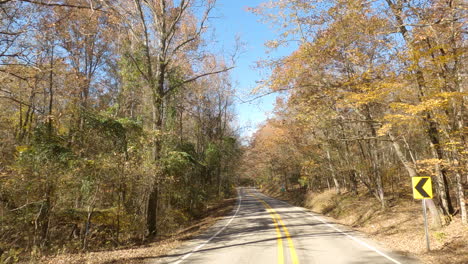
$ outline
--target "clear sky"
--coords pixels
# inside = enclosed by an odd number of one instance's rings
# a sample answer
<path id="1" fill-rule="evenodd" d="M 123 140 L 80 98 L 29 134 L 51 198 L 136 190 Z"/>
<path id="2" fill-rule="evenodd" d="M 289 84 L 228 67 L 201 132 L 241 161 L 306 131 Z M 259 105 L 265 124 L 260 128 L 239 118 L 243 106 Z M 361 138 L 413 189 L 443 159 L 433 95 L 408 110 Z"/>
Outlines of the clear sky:
<path id="1" fill-rule="evenodd" d="M 267 76 L 264 70 L 257 69 L 255 66 L 257 61 L 270 57 L 274 58 L 290 54 L 293 48 L 283 48 L 267 54 L 267 49 L 264 44 L 265 42 L 276 38 L 277 34 L 270 26 L 259 22 L 259 18 L 253 14 L 246 11 L 246 7 L 255 7 L 265 1 L 259 0 L 217 0 L 216 16 L 220 16 L 214 22 L 216 32 L 216 36 L 221 46 L 228 50 L 234 46 L 236 36 L 239 36 L 241 41 L 245 44 L 243 51 L 238 59 L 236 63 L 236 68 L 232 70 L 231 75 L 237 92 L 236 105 L 238 116 L 238 120 L 242 136 L 250 136 L 257 128 L 259 124 L 266 120 L 266 119 L 273 109 L 276 95 L 270 95 L 248 103 L 243 103 L 238 99 L 247 100 L 259 95 L 248 95 L 256 86 L 258 81 Z"/>

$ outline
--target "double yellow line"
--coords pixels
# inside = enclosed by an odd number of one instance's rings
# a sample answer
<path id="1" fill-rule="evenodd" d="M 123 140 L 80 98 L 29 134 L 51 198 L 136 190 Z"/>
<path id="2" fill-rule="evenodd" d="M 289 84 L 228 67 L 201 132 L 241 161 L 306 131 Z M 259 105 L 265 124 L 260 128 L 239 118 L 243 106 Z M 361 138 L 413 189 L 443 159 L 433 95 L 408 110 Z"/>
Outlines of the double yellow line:
<path id="1" fill-rule="evenodd" d="M 263 204 L 269 213 L 273 220 L 277 236 L 278 252 L 278 264 L 284 264 L 284 259 L 283 240 L 282 238 L 281 227 L 283 230 L 287 240 L 291 258 L 293 264 L 299 264 L 298 258 L 294 246 L 292 239 L 288 230 L 286 226 L 281 218 L 277 212 L 267 203 L 256 195 L 251 193 L 251 195 Z"/>

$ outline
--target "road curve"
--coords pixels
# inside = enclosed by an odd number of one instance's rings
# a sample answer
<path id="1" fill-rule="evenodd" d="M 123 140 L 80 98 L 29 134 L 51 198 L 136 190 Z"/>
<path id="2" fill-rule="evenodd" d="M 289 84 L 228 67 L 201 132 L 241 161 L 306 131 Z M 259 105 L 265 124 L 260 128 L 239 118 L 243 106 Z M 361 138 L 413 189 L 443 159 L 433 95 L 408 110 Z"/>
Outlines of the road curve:
<path id="1" fill-rule="evenodd" d="M 148 261 L 153 264 L 180 264 L 184 263 L 197 264 L 263 264 L 277 264 L 352 263 L 370 263 L 374 264 L 387 263 L 420 263 L 415 260 L 383 249 L 359 233 L 339 225 L 326 222 L 322 217 L 303 208 L 293 206 L 279 200 L 264 195 L 252 188 L 238 188 L 239 199 L 233 213 L 217 223 L 204 234 L 185 243 L 179 248 L 164 256 Z"/>

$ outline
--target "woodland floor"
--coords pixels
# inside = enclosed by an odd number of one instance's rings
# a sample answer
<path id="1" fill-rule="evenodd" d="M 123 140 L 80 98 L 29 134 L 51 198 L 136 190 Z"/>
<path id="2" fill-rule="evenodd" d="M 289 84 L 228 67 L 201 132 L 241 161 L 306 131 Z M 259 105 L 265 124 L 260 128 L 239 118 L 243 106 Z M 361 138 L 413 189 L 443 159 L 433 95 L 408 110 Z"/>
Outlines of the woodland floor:
<path id="1" fill-rule="evenodd" d="M 388 208 L 381 210 L 380 204 L 375 197 L 362 190 L 358 196 L 354 196 L 348 193 L 338 195 L 333 191 L 326 191 L 322 193 L 301 195 L 297 191 L 281 193 L 277 191 L 267 190 L 270 195 L 310 209 L 315 212 L 323 214 L 331 218 L 330 221 L 339 223 L 348 226 L 365 234 L 372 239 L 377 241 L 385 247 L 401 254 L 414 256 L 420 259 L 422 263 L 442 264 L 443 263 L 464 264 L 468 263 L 468 227 L 461 224 L 460 216 L 456 215 L 449 224 L 439 229 L 429 229 L 431 251 L 427 253 L 421 202 L 415 201 L 409 196 L 399 195 L 399 197 L 391 196 L 388 202 Z"/>
<path id="2" fill-rule="evenodd" d="M 208 207 L 202 218 L 186 228 L 180 230 L 176 233 L 173 236 L 150 243 L 143 246 L 137 246 L 129 248 L 116 249 L 111 251 L 90 252 L 77 254 L 66 254 L 43 258 L 37 263 L 46 264 L 129 264 L 144 263 L 146 259 L 154 258 L 167 253 L 171 250 L 179 246 L 185 240 L 192 238 L 205 230 L 214 224 L 218 220 L 231 212 L 236 200 L 235 198 L 231 198 L 219 202 Z"/>

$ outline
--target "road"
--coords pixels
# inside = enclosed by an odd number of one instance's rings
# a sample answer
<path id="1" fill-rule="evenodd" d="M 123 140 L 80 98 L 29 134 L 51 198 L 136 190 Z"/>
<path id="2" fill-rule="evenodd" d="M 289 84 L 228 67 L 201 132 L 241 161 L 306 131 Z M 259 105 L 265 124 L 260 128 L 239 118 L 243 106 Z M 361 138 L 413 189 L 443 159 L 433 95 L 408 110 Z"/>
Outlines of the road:
<path id="1" fill-rule="evenodd" d="M 183 263 L 198 264 L 263 264 L 283 264 L 344 263 L 370 263 L 374 264 L 387 263 L 419 263 L 415 260 L 383 249 L 359 233 L 348 229 L 340 225 L 329 223 L 321 216 L 302 208 L 293 206 L 279 200 L 264 195 L 252 188 L 238 188 L 239 199 L 233 213 L 217 223 L 204 234 L 186 243 L 166 256 L 150 260 L 149 263 L 159 264 L 166 263 L 179 264 Z"/>

